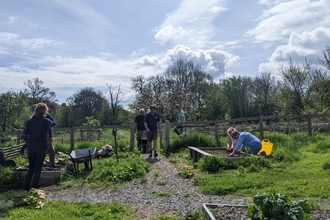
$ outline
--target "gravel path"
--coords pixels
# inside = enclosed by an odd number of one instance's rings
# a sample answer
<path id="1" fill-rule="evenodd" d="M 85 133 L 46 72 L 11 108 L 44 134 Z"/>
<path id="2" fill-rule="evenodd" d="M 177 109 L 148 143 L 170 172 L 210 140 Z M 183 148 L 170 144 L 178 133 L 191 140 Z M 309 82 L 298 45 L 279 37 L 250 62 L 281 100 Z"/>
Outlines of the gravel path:
<path id="1" fill-rule="evenodd" d="M 184 217 L 189 212 L 193 212 L 197 210 L 202 210 L 202 203 L 217 203 L 237 205 L 246 205 L 244 198 L 234 198 L 227 196 L 216 196 L 204 195 L 199 192 L 197 187 L 193 186 L 190 180 L 178 176 L 177 171 L 174 165 L 168 161 L 168 159 L 160 155 L 159 159 L 149 160 L 147 153 L 143 158 L 151 163 L 151 170 L 146 176 L 146 182 L 141 184 L 137 184 L 133 182 L 128 183 L 127 186 L 119 190 L 112 190 L 96 191 L 92 189 L 85 188 L 76 190 L 70 189 L 58 191 L 56 190 L 50 190 L 47 195 L 47 198 L 51 200 L 61 200 L 75 202 L 81 201 L 92 202 L 111 202 L 115 199 L 132 206 L 134 212 L 138 214 L 143 219 L 150 219 L 151 217 L 161 213 L 172 214 Z M 160 192 L 167 193 L 168 196 L 161 196 L 151 193 L 153 192 Z"/>

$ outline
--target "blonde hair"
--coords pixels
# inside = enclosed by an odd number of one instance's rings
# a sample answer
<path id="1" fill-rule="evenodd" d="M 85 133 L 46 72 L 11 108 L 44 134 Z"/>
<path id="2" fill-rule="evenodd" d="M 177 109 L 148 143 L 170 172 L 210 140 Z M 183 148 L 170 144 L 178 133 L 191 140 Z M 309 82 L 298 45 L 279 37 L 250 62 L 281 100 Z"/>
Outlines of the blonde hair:
<path id="1" fill-rule="evenodd" d="M 40 116 L 45 115 L 48 111 L 49 110 L 47 104 L 43 103 L 38 103 L 34 105 L 34 111 L 31 117 L 36 116 Z"/>
<path id="2" fill-rule="evenodd" d="M 227 129 L 227 133 L 228 135 L 236 131 L 237 131 L 234 127 L 230 127 Z"/>

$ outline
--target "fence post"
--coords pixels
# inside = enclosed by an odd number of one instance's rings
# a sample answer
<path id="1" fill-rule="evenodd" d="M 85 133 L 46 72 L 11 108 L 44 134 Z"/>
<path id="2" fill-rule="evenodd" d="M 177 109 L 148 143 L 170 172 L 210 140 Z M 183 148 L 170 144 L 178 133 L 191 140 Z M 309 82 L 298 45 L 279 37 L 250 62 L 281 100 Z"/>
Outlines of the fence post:
<path id="1" fill-rule="evenodd" d="M 18 129 L 17 132 L 16 140 L 16 144 L 19 145 L 20 143 L 21 136 L 22 130 Z"/>
<path id="2" fill-rule="evenodd" d="M 311 137 L 312 135 L 312 125 L 311 118 L 312 118 L 310 114 L 307 115 L 308 129 L 308 133 Z"/>
<path id="3" fill-rule="evenodd" d="M 131 122 L 130 125 L 130 151 L 134 151 L 135 140 L 134 136 L 134 132 L 135 122 Z"/>
<path id="4" fill-rule="evenodd" d="M 221 146 L 220 147 L 219 133 L 219 129 L 218 120 L 216 120 L 215 123 L 215 128 L 214 126 L 215 130 L 215 138 L 217 143 L 220 148 Z"/>
<path id="5" fill-rule="evenodd" d="M 168 120 L 166 120 L 165 123 L 165 139 L 164 137 L 165 141 L 165 152 L 169 151 L 168 150 L 170 141 L 169 142 L 170 138 L 170 124 Z"/>
<path id="6" fill-rule="evenodd" d="M 74 129 L 73 125 L 70 129 L 70 151 L 73 151 L 74 149 Z"/>
<path id="7" fill-rule="evenodd" d="M 262 139 L 264 139 L 263 126 L 263 115 L 259 115 L 259 132 Z"/>

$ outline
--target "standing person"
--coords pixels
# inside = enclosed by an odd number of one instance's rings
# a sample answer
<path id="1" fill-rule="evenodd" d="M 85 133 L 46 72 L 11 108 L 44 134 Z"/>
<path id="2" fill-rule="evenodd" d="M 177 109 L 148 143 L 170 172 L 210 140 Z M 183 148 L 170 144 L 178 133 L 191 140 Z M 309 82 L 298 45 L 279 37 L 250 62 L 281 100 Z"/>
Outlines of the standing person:
<path id="1" fill-rule="evenodd" d="M 146 129 L 144 125 L 145 117 L 145 111 L 144 109 L 140 109 L 139 116 L 138 114 L 135 118 L 135 123 L 134 132 L 137 133 L 137 137 L 138 145 L 139 150 L 141 150 L 142 140 L 146 138 Z"/>
<path id="2" fill-rule="evenodd" d="M 42 168 L 46 154 L 47 154 L 49 141 L 52 142 L 52 132 L 51 127 L 53 126 L 53 122 L 46 117 L 46 113 L 48 112 L 48 106 L 44 103 L 37 103 L 35 107 L 34 111 L 32 115 L 25 123 L 23 132 L 22 137 L 27 144 L 28 151 L 29 169 L 25 179 L 24 190 L 29 191 L 33 188 L 38 188 L 41 174 Z"/>
<path id="3" fill-rule="evenodd" d="M 232 134 L 232 138 L 237 140 L 237 143 L 233 151 L 229 156 L 233 156 L 236 153 L 243 150 L 245 147 L 249 147 L 248 155 L 249 154 L 253 154 L 255 155 L 261 150 L 262 146 L 260 139 L 248 132 L 242 132 L 234 131 Z"/>
<path id="4" fill-rule="evenodd" d="M 160 122 L 160 118 L 158 114 L 156 112 L 156 107 L 155 105 L 151 105 L 150 108 L 150 113 L 145 116 L 145 120 L 144 125 L 146 129 L 147 134 L 146 132 L 148 142 L 150 149 L 150 153 L 149 157 L 152 157 L 152 150 L 154 150 L 154 157 L 157 157 L 158 155 L 156 151 L 157 149 L 157 131 L 161 132 Z"/>
<path id="5" fill-rule="evenodd" d="M 50 141 L 50 137 L 48 137 L 48 148 L 49 162 L 49 166 L 53 168 L 55 168 L 56 167 L 55 162 L 55 150 L 53 145 L 53 141 Z M 52 121 L 52 127 L 56 126 L 56 122 L 54 118 L 48 113 L 48 110 L 46 113 L 46 118 L 47 118 Z M 33 105 L 33 110 L 35 109 L 36 105 Z"/>
<path id="6" fill-rule="evenodd" d="M 48 137 L 48 152 L 50 165 L 49 166 L 53 168 L 57 167 L 56 166 L 55 163 L 55 150 L 53 145 L 53 141 L 49 135 Z M 50 120 L 51 122 L 52 120 L 52 126 L 53 128 L 56 124 L 56 122 L 54 118 L 47 112 L 46 114 L 46 118 Z"/>
<path id="7" fill-rule="evenodd" d="M 176 111 L 178 111 L 178 123 L 174 128 L 175 133 L 178 135 L 182 135 L 184 126 L 185 125 L 179 123 L 184 123 L 185 121 L 185 114 L 181 107 L 177 103 L 176 107 Z"/>

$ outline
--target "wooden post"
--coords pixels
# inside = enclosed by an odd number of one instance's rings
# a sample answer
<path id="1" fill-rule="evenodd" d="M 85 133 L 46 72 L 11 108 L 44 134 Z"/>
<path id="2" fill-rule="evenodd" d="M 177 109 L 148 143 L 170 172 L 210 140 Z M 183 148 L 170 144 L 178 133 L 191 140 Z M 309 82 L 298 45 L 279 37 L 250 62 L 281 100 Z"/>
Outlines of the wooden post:
<path id="1" fill-rule="evenodd" d="M 22 130 L 18 129 L 17 131 L 16 140 L 16 144 L 19 145 L 20 143 L 21 136 Z"/>
<path id="2" fill-rule="evenodd" d="M 130 151 L 134 151 L 135 141 L 135 137 L 133 136 L 135 136 L 134 132 L 135 122 L 131 122 L 130 125 Z"/>
<path id="3" fill-rule="evenodd" d="M 74 128 L 73 125 L 70 129 L 70 152 L 74 150 Z"/>
<path id="4" fill-rule="evenodd" d="M 215 122 L 215 127 L 214 125 L 215 132 L 214 130 L 215 134 L 214 132 L 215 136 L 216 142 L 220 148 L 221 146 L 220 147 L 219 133 L 219 127 L 217 119 Z"/>
<path id="5" fill-rule="evenodd" d="M 165 150 L 167 153 L 170 143 L 170 123 L 167 119 L 165 122 L 165 132 L 164 130 L 165 134 Z"/>
<path id="6" fill-rule="evenodd" d="M 308 133 L 311 137 L 312 135 L 312 122 L 311 118 L 312 118 L 310 114 L 307 115 L 308 129 Z"/>
<path id="7" fill-rule="evenodd" d="M 260 115 L 259 118 L 259 130 L 261 138 L 264 139 L 263 126 L 263 115 Z"/>
<path id="8" fill-rule="evenodd" d="M 98 140 L 102 139 L 101 138 L 102 133 L 102 129 L 98 129 Z"/>
<path id="9" fill-rule="evenodd" d="M 166 132 L 161 128 L 160 127 L 161 132 L 159 132 L 159 134 L 160 140 L 159 138 L 160 144 L 160 149 L 164 149 L 164 145 L 163 136 L 164 138 L 163 132 Z"/>

